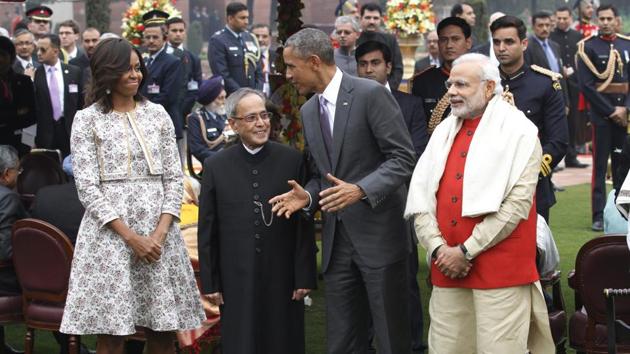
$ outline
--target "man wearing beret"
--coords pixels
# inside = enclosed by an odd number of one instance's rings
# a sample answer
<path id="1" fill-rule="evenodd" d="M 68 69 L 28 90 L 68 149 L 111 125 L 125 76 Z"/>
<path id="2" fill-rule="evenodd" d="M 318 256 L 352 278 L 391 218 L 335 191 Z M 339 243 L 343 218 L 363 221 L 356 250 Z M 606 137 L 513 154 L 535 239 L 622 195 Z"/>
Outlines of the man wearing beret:
<path id="1" fill-rule="evenodd" d="M 203 163 L 206 158 L 221 150 L 225 142 L 225 136 L 222 134 L 226 125 L 226 117 L 225 104 L 226 94 L 221 76 L 217 75 L 203 82 L 199 90 L 197 100 L 203 107 L 192 113 L 188 117 L 188 147 L 190 151 L 196 159 Z"/>

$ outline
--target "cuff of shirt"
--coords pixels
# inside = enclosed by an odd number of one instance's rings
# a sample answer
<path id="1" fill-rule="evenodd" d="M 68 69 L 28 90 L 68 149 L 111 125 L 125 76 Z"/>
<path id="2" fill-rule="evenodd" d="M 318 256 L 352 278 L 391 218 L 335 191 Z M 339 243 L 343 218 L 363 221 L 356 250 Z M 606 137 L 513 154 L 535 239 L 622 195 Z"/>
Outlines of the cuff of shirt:
<path id="1" fill-rule="evenodd" d="M 301 209 L 306 212 L 310 211 L 312 204 L 312 199 L 311 195 L 309 191 L 305 190 L 306 194 L 308 195 L 309 201 L 308 205 L 305 207 Z"/>
<path id="2" fill-rule="evenodd" d="M 483 251 L 483 248 L 474 238 L 470 237 L 463 243 L 471 257 L 475 258 L 476 257 Z"/>

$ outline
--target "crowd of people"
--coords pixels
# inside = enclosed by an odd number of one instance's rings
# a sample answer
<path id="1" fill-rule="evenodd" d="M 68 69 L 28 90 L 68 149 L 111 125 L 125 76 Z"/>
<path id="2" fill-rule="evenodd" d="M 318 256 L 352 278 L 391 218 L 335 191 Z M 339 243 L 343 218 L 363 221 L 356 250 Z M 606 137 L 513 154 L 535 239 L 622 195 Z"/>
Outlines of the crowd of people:
<path id="1" fill-rule="evenodd" d="M 67 335 L 98 335 L 97 353 L 139 352 L 143 347 L 123 340 L 143 326 L 149 353 L 174 353 L 174 332 L 199 329 L 206 319 L 202 300 L 220 308 L 223 353 L 305 353 L 304 303 L 317 285 L 317 256 L 320 252 L 326 307 L 327 353 L 517 353 L 552 353 L 556 350 L 547 315 L 548 307 L 539 280 L 542 272 L 536 250 L 537 224 L 551 222 L 550 211 L 556 201 L 553 174 L 563 159 L 565 168 L 586 168 L 576 156 L 590 140 L 593 155 L 592 230 L 603 231 L 607 167 L 611 159 L 613 187 L 627 201 L 630 146 L 626 143 L 630 104 L 630 37 L 620 33 L 621 19 L 615 6 L 580 0 L 577 24 L 573 25 L 574 9 L 567 7 L 532 14 L 530 35 L 523 19 L 497 11 L 489 17 L 487 42 L 477 38 L 473 31 L 477 18 L 471 4 L 458 2 L 426 37 L 427 56 L 418 60 L 406 90 L 403 86 L 403 59 L 397 37 L 383 30 L 383 8 L 377 3 L 340 2 L 332 34 L 307 25 L 276 48 L 269 24 L 249 24 L 249 7 L 237 1 L 226 5 L 226 26 L 209 35 L 208 62 L 211 72 L 205 80 L 200 58 L 185 47 L 187 22 L 158 9 L 143 14 L 142 46 L 138 49 L 124 38 L 89 27 L 81 31 L 75 20 L 62 21 L 51 34 L 52 9 L 40 5 L 27 10 L 28 20 L 11 29 L 11 38 L 0 37 L 0 261 L 11 261 L 11 227 L 16 220 L 31 216 L 52 223 L 65 233 L 75 247 L 66 303 L 58 339 L 62 352 L 67 351 Z M 307 100 L 299 109 L 305 146 L 303 153 L 278 142 L 288 121 L 281 115 L 273 78 L 283 66 L 285 79 Z M 180 229 L 185 169 L 198 178 L 198 203 L 199 288 Z M 429 342 L 423 342 L 423 317 L 418 280 L 418 243 L 426 249 L 431 284 Z M 20 293 L 20 284 L 15 274 L 0 274 L 0 293 Z M 321 218 L 321 248 L 315 241 L 315 218 Z M 196 158 L 202 165 L 201 172 L 192 165 Z"/>

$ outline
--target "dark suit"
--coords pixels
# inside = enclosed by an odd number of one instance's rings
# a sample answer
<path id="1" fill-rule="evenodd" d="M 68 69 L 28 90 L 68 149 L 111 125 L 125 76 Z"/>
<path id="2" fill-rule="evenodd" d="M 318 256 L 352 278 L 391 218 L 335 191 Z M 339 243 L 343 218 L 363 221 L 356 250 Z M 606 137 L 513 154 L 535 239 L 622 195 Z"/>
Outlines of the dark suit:
<path id="1" fill-rule="evenodd" d="M 162 105 L 168 113 L 173 122 L 176 136 L 178 139 L 183 137 L 183 118 L 180 109 L 180 91 L 182 87 L 183 73 L 183 69 L 180 60 L 176 57 L 167 53 L 163 48 L 147 68 L 148 73 L 141 91 L 144 96 L 148 98 L 151 102 Z M 145 63 L 149 60 L 145 57 Z"/>
<path id="2" fill-rule="evenodd" d="M 524 57 L 525 61 L 528 65 L 537 65 L 543 67 L 547 69 L 551 69 L 551 68 L 544 49 L 539 42 L 538 39 L 532 36 L 528 36 L 528 45 L 527 49 L 524 53 Z M 560 49 L 559 45 L 552 40 L 548 39 L 547 41 L 549 46 L 551 47 L 553 53 L 556 58 L 558 67 L 561 69 L 562 67 L 562 58 Z"/>
<path id="3" fill-rule="evenodd" d="M 243 45 L 239 40 L 230 30 L 225 28 L 217 32 L 210 38 L 208 49 L 208 59 L 212 72 L 222 76 L 225 83 L 224 87 L 228 95 L 242 87 L 249 87 L 262 91 L 263 83 L 262 66 L 259 59 L 255 65 L 249 62 L 246 72 L 245 63 L 245 53 L 256 53 L 259 49 L 253 50 L 257 43 L 252 35 L 248 32 L 241 32 L 241 36 L 243 40 Z"/>
<path id="4" fill-rule="evenodd" d="M 36 123 L 36 117 L 35 96 L 32 80 L 27 76 L 10 72 L 7 77 L 9 92 L 8 97 L 2 92 L 4 88 L 0 87 L 0 144 L 5 144 L 10 145 L 16 148 L 21 156 L 29 152 L 29 147 L 21 143 L 21 134 L 14 134 L 20 129 L 25 128 Z"/>
<path id="5" fill-rule="evenodd" d="M 399 106 L 401 111 L 407 128 L 410 134 L 416 155 L 419 158 L 422 154 L 428 143 L 429 135 L 427 131 L 426 120 L 423 108 L 423 102 L 421 98 L 396 90 L 392 90 L 392 94 Z"/>
<path id="6" fill-rule="evenodd" d="M 490 57 L 490 50 L 494 50 L 491 46 L 490 42 L 485 42 L 485 43 L 477 45 L 470 50 L 470 53 L 477 53 L 485 55 L 489 57 Z"/>
<path id="7" fill-rule="evenodd" d="M 416 61 L 415 63 L 414 70 L 414 74 L 417 74 L 430 67 L 432 64 L 431 65 L 430 55 Z"/>
<path id="8" fill-rule="evenodd" d="M 69 62 L 69 64 L 77 66 L 84 70 L 90 66 L 90 60 L 87 55 L 87 54 L 82 51 L 80 51 L 75 58 L 71 59 Z"/>
<path id="9" fill-rule="evenodd" d="M 60 149 L 63 155 L 66 156 L 70 153 L 70 146 L 69 141 L 73 119 L 77 110 L 83 109 L 83 84 L 81 71 L 78 67 L 61 63 L 62 73 L 64 84 L 64 107 L 62 118 L 57 121 L 53 120 L 53 110 L 48 86 L 46 69 L 44 65 L 36 70 L 34 82 L 35 86 L 35 99 L 37 106 L 37 131 L 35 141 L 37 147 L 49 149 Z"/>
<path id="10" fill-rule="evenodd" d="M 39 189 L 36 195 L 32 212 L 32 216 L 45 221 L 55 226 L 67 235 L 73 245 L 75 244 L 78 231 L 85 210 L 79 199 L 75 183 L 73 181 L 63 184 L 46 186 Z M 63 204 L 63 207 L 58 207 Z"/>
<path id="11" fill-rule="evenodd" d="M 402 55 L 398 41 L 392 34 L 381 32 L 364 31 L 357 40 L 356 47 L 367 41 L 374 40 L 381 41 L 388 45 L 391 52 L 392 69 L 388 79 L 389 84 L 391 88 L 397 90 L 402 80 L 404 67 Z"/>
<path id="12" fill-rule="evenodd" d="M 13 224 L 18 220 L 28 217 L 27 213 L 20 200 L 18 194 L 3 185 L 0 185 L 0 260 L 6 261 L 11 259 L 12 255 L 12 248 L 11 233 Z M 12 269 L 9 269 L 0 271 L 0 293 L 18 293 L 21 291 L 15 274 Z"/>
<path id="13" fill-rule="evenodd" d="M 16 58 L 12 66 L 13 70 L 17 73 L 20 74 L 24 74 L 24 68 L 21 63 L 19 59 Z M 42 64 L 37 61 L 37 57 L 36 56 L 32 56 L 32 63 L 35 69 L 36 69 Z"/>
<path id="14" fill-rule="evenodd" d="M 399 107 L 392 95 L 380 84 L 371 80 L 356 78 L 343 74 L 337 98 L 331 146 L 326 146 L 320 123 L 318 95 L 311 97 L 301 109 L 306 148 L 312 156 L 312 174 L 305 188 L 311 194 L 313 207 L 319 205 L 319 192 L 332 186 L 325 177 L 328 172 L 340 179 L 358 185 L 365 194 L 365 198 L 335 213 L 324 213 L 322 268 L 326 284 L 328 353 L 364 353 L 367 349 L 367 311 L 370 310 L 374 323 L 379 353 L 409 354 L 411 347 L 408 313 L 407 259 L 410 251 L 407 225 L 402 217 L 406 199 L 406 183 L 410 178 L 415 161 L 412 143 Z"/>

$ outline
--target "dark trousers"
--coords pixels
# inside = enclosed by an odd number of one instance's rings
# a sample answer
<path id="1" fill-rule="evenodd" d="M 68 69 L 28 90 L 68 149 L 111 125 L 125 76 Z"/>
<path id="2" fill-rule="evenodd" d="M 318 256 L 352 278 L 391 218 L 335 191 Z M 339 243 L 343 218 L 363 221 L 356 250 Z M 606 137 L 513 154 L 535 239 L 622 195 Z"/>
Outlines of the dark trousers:
<path id="1" fill-rule="evenodd" d="M 370 268 L 366 266 L 354 248 L 342 223 L 337 222 L 332 253 L 328 268 L 324 276 L 326 287 L 325 293 L 327 306 L 327 337 L 329 354 L 365 354 L 368 348 L 368 333 L 369 313 L 373 318 L 378 354 L 407 354 L 411 352 L 411 341 L 409 327 L 407 265 L 407 258 L 381 268 Z"/>
<path id="2" fill-rule="evenodd" d="M 565 161 L 569 161 L 573 162 L 577 157 L 577 153 L 575 148 L 577 144 L 576 136 L 579 125 L 579 116 L 580 112 L 578 110 L 579 93 L 579 89 L 578 85 L 571 80 L 568 80 L 567 84 L 569 100 L 569 112 L 567 117 L 568 121 L 569 144 L 568 144 L 566 152 Z"/>
<path id="3" fill-rule="evenodd" d="M 52 149 L 59 149 L 61 152 L 64 158 L 70 154 L 70 137 L 66 129 L 66 125 L 65 118 L 61 117 L 57 122 L 53 122 L 53 142 Z"/>
<path id="4" fill-rule="evenodd" d="M 622 158 L 621 152 L 625 141 L 626 133 L 626 129 L 616 124 L 609 120 L 597 117 L 596 119 L 592 119 L 593 141 L 592 140 L 593 158 L 593 166 L 591 190 L 592 221 L 603 221 L 603 212 L 606 202 L 606 191 L 605 182 L 609 155 L 611 159 L 613 181 L 614 185 L 622 185 L 620 180 L 625 176 L 618 176 L 617 170 L 621 162 Z"/>

